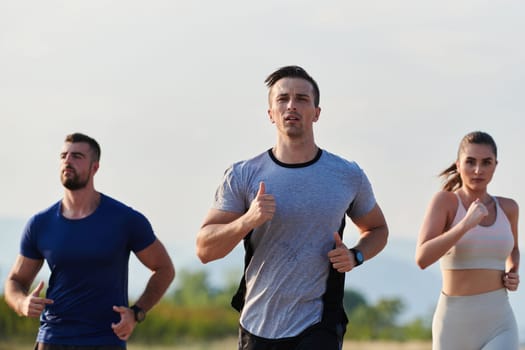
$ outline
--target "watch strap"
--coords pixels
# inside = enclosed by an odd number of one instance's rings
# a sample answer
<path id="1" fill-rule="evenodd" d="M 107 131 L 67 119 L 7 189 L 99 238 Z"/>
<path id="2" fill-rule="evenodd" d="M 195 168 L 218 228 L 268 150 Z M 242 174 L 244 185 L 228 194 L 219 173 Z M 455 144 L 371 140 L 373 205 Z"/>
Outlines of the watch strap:
<path id="1" fill-rule="evenodd" d="M 364 261 L 364 257 L 361 251 L 355 248 L 350 248 L 349 251 L 353 253 L 356 264 L 355 266 L 357 266 L 362 265 Z"/>
<path id="2" fill-rule="evenodd" d="M 129 308 L 134 312 L 134 315 L 136 322 L 140 323 L 140 322 L 144 321 L 145 317 L 145 311 L 137 305 L 134 305 Z"/>

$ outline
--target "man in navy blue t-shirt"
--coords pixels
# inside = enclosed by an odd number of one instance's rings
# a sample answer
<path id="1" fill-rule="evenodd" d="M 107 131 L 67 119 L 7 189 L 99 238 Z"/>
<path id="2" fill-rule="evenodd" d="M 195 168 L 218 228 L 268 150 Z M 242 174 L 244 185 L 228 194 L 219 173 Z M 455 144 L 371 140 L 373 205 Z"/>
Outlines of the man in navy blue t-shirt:
<path id="1" fill-rule="evenodd" d="M 31 317 L 40 317 L 41 323 L 37 337 L 36 350 L 61 350 L 66 349 L 101 350 L 126 349 L 126 342 L 137 323 L 144 320 L 146 312 L 158 302 L 174 278 L 174 266 L 165 248 L 155 235 L 149 221 L 140 212 L 94 189 L 94 176 L 99 168 L 100 148 L 94 138 L 78 133 L 66 136 L 61 156 L 60 178 L 65 190 L 63 199 L 35 215 L 28 222 L 23 233 L 19 254 L 5 284 L 5 298 L 10 307 L 20 315 Z M 144 291 L 133 306 L 128 307 L 128 265 L 130 252 L 134 253 L 141 262 L 153 272 Z M 35 289 L 30 292 L 30 288 L 45 260 L 51 271 L 46 298 L 39 297 L 45 282 L 39 282 Z"/>

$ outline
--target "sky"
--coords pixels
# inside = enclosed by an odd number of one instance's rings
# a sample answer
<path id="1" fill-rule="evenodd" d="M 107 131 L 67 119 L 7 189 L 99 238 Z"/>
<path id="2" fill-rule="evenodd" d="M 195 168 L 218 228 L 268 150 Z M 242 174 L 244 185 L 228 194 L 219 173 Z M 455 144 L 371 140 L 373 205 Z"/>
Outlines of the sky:
<path id="1" fill-rule="evenodd" d="M 232 162 L 251 157 L 273 146 L 277 135 L 267 116 L 266 76 L 283 65 L 301 65 L 317 80 L 321 91 L 321 116 L 314 129 L 318 146 L 357 162 L 366 171 L 389 224 L 391 239 L 416 241 L 425 208 L 441 184 L 436 175 L 454 161 L 460 139 L 469 131 L 482 130 L 494 136 L 499 148 L 497 172 L 489 188 L 489 193 L 513 198 L 520 204 L 525 201 L 525 185 L 520 179 L 525 167 L 522 154 L 523 118 L 525 111 L 525 44 L 524 2 L 518 0 L 484 1 L 413 1 L 293 1 L 156 1 L 116 0 L 64 1 L 0 1 L 0 181 L 0 218 L 25 219 L 60 199 L 63 192 L 58 178 L 59 154 L 65 135 L 79 131 L 96 138 L 102 146 L 101 166 L 95 178 L 96 188 L 146 214 L 177 265 L 201 266 L 194 254 L 195 237 L 223 172 Z"/>

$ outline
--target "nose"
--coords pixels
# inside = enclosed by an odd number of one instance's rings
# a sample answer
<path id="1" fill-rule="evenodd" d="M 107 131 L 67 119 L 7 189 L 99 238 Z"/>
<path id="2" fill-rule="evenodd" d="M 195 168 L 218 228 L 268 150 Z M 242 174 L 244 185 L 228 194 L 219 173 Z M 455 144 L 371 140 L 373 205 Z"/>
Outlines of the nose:
<path id="1" fill-rule="evenodd" d="M 65 153 L 67 154 L 64 154 L 62 158 L 62 162 L 66 164 L 69 164 L 72 157 L 73 156 L 69 153 Z"/>
<path id="2" fill-rule="evenodd" d="M 290 98 L 287 105 L 287 110 L 296 110 L 295 102 L 293 98 Z"/>

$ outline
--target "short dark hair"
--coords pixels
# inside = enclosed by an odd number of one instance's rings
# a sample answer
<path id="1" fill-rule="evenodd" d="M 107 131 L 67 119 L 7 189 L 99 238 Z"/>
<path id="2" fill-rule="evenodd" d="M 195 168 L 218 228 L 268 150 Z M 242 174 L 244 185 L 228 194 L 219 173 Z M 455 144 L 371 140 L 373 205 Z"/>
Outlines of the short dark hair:
<path id="1" fill-rule="evenodd" d="M 100 160 L 101 153 L 101 149 L 97 141 L 94 139 L 84 134 L 80 133 L 76 132 L 78 133 L 73 133 L 66 136 L 65 141 L 66 142 L 74 143 L 83 142 L 88 144 L 89 145 L 94 157 L 95 162 Z"/>
<path id="2" fill-rule="evenodd" d="M 320 93 L 319 88 L 317 82 L 301 67 L 293 65 L 281 67 L 277 70 L 269 75 L 264 81 L 270 90 L 276 82 L 283 78 L 301 78 L 307 81 L 312 85 L 313 89 L 314 97 L 314 101 L 315 107 L 318 107 L 320 102 Z"/>

